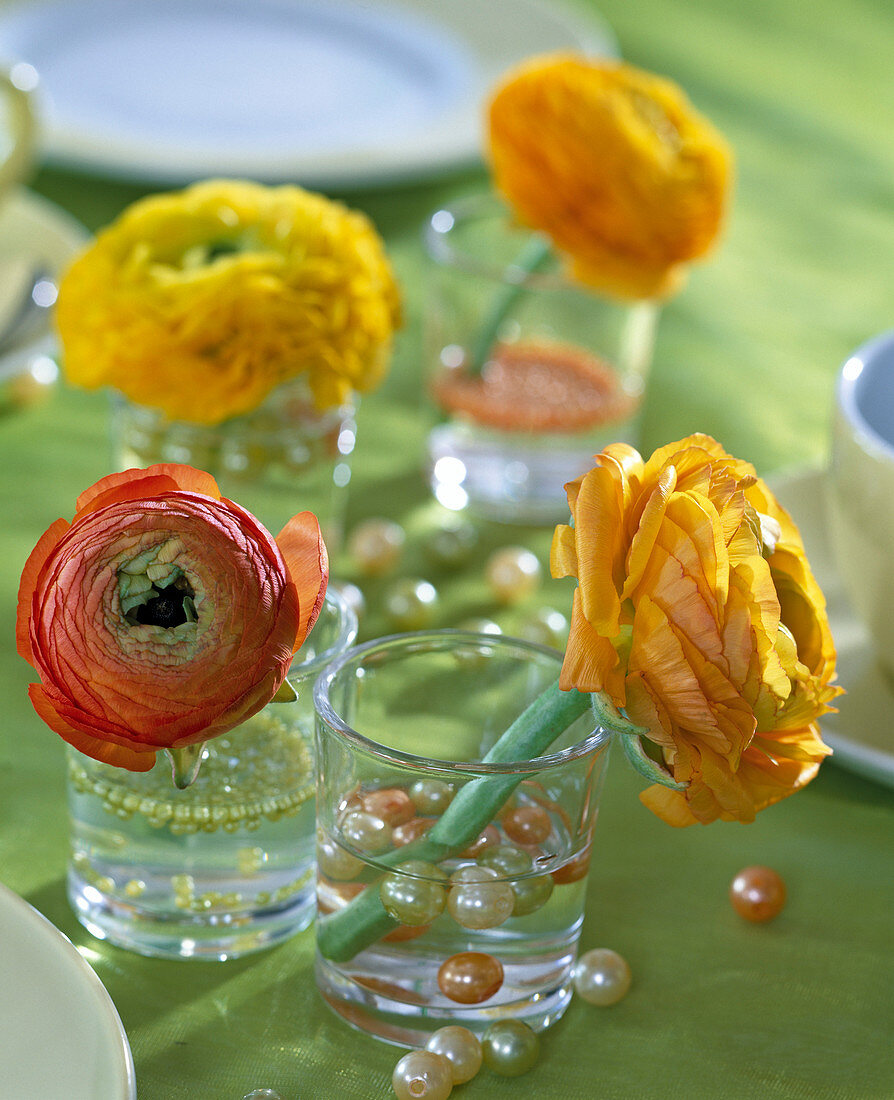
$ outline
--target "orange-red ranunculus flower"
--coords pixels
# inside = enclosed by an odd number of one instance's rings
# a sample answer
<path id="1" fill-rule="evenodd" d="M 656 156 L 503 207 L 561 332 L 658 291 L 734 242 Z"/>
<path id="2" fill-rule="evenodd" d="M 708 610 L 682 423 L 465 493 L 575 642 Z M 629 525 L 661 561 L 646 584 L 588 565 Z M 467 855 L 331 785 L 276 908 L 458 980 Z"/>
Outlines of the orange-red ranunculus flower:
<path id="1" fill-rule="evenodd" d="M 670 824 L 708 823 L 716 819 L 750 821 L 758 811 L 806 785 L 829 750 L 820 739 L 817 720 L 840 690 L 833 685 L 835 654 L 822 593 L 812 575 L 797 528 L 750 465 L 729 455 L 709 436 L 696 435 L 657 450 L 646 463 L 632 447 L 619 443 L 602 450 L 589 473 L 566 486 L 574 525 L 557 527 L 552 548 L 552 573 L 577 576 L 571 628 L 560 687 L 604 692 L 641 727 L 682 791 L 654 785 L 640 795 L 645 804 Z"/>
<path id="2" fill-rule="evenodd" d="M 558 250 L 569 258 L 574 277 L 596 289 L 624 298 L 664 297 L 678 287 L 688 263 L 710 251 L 722 223 L 731 176 L 731 156 L 722 135 L 694 109 L 682 91 L 670 81 L 619 62 L 570 54 L 535 57 L 508 74 L 494 93 L 488 115 L 489 154 L 495 184 L 521 222 L 548 235 Z"/>
<path id="3" fill-rule="evenodd" d="M 315 515 L 305 512 L 290 520 L 275 540 L 253 516 L 222 496 L 212 476 L 187 466 L 159 465 L 106 476 L 79 496 L 73 521 L 57 520 L 40 539 L 25 566 L 20 585 L 17 624 L 18 651 L 39 673 L 41 683 L 30 685 L 30 698 L 40 718 L 78 750 L 101 761 L 137 771 L 151 769 L 158 749 L 175 749 L 225 733 L 261 709 L 281 687 L 292 659 L 319 614 L 328 579 L 328 558 Z"/>

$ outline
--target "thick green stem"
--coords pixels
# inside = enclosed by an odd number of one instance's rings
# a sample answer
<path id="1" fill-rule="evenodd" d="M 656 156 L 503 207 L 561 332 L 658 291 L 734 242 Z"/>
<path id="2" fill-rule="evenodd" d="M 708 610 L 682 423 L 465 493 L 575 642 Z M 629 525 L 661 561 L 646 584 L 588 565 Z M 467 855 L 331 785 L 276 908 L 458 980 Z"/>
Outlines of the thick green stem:
<path id="1" fill-rule="evenodd" d="M 539 268 L 551 253 L 551 242 L 547 237 L 535 235 L 530 238 L 511 267 L 519 273 L 518 282 L 507 282 L 493 298 L 471 350 L 466 368 L 468 374 L 475 378 L 480 375 L 496 340 L 498 332 L 507 315 L 523 290 L 525 277 Z"/>
<path id="2" fill-rule="evenodd" d="M 524 772 L 477 777 L 465 784 L 433 827 L 417 840 L 382 857 L 378 862 L 391 866 L 413 859 L 437 862 L 461 851 L 477 838 L 524 777 Z M 503 734 L 482 761 L 492 764 L 531 760 L 544 754 L 556 738 L 591 706 L 591 696 L 575 691 L 561 691 L 557 681 L 537 697 Z M 343 910 L 320 919 L 317 925 L 317 945 L 323 956 L 336 962 L 347 961 L 399 925 L 382 907 L 378 888 L 373 883 Z"/>

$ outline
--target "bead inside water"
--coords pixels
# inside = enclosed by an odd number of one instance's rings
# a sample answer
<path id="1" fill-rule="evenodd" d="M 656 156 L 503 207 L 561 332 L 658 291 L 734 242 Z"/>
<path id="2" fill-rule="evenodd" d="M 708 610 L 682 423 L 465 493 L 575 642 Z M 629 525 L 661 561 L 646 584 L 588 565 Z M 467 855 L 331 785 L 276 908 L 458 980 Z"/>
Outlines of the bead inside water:
<path id="1" fill-rule="evenodd" d="M 478 860 L 480 864 L 496 871 L 501 875 L 511 876 L 524 874 L 532 869 L 533 861 L 530 855 L 525 851 L 512 845 L 500 844 L 487 849 L 480 855 Z"/>
<path id="2" fill-rule="evenodd" d="M 493 956 L 482 952 L 461 952 L 446 959 L 441 965 L 438 972 L 438 986 L 445 997 L 459 1004 L 479 1004 L 492 998 L 502 986 L 504 974 L 502 963 Z"/>
<path id="3" fill-rule="evenodd" d="M 526 916 L 540 909 L 549 901 L 554 889 L 554 879 L 549 875 L 539 875 L 524 878 L 520 878 L 512 882 L 511 886 L 515 899 L 512 917 Z"/>
<path id="4" fill-rule="evenodd" d="M 380 854 L 392 845 L 392 828 L 380 818 L 364 811 L 348 811 L 341 820 L 340 829 L 345 841 L 361 851 L 373 854 Z"/>
<path id="5" fill-rule="evenodd" d="M 407 792 L 400 788 L 383 788 L 366 793 L 361 800 L 362 810 L 384 820 L 390 826 L 397 826 L 407 823 L 414 817 L 415 811 L 414 806 Z"/>
<path id="6" fill-rule="evenodd" d="M 464 1027 L 456 1025 L 452 1025 L 438 1029 L 432 1034 L 426 1044 L 426 1050 L 443 1055 L 451 1064 L 454 1085 L 464 1083 L 472 1079 L 478 1072 L 482 1063 L 482 1051 L 480 1041 L 471 1031 Z"/>
<path id="7" fill-rule="evenodd" d="M 329 879 L 340 881 L 346 881 L 356 878 L 363 869 L 364 865 L 360 859 L 354 856 L 328 838 L 322 835 L 318 835 L 317 854 L 317 862 L 320 872 Z"/>
<path id="8" fill-rule="evenodd" d="M 418 860 L 409 860 L 402 864 L 399 872 L 385 874 L 380 885 L 380 897 L 384 908 L 391 916 L 402 924 L 416 927 L 428 924 L 444 911 L 448 894 L 443 883 L 447 883 L 447 877 L 436 865 Z"/>
<path id="9" fill-rule="evenodd" d="M 617 1003 L 627 994 L 631 983 L 631 973 L 625 958 L 610 949 L 592 949 L 584 954 L 576 963 L 573 973 L 574 986 L 578 995 L 591 1004 L 602 1006 L 609 1006 Z"/>
<path id="10" fill-rule="evenodd" d="M 511 841 L 524 845 L 538 845 L 547 839 L 552 830 L 552 824 L 548 813 L 543 807 L 536 805 L 522 805 L 511 810 L 503 816 L 501 823 L 504 831 Z"/>
<path id="11" fill-rule="evenodd" d="M 453 787 L 447 782 L 433 779 L 415 781 L 409 789 L 409 796 L 419 814 L 427 814 L 440 815 L 446 810 L 453 798 L 454 794 Z"/>
<path id="12" fill-rule="evenodd" d="M 410 1052 L 402 1057 L 395 1068 L 392 1078 L 392 1088 L 398 1100 L 444 1100 L 451 1095 L 453 1084 L 452 1063 L 443 1055 L 426 1050 Z"/>
<path id="13" fill-rule="evenodd" d="M 777 916 L 784 907 L 786 898 L 786 888 L 784 882 L 777 872 L 768 867 L 756 865 L 745 868 L 736 875 L 730 887 L 730 897 L 733 907 L 740 916 L 751 922 L 764 922 Z"/>
<path id="14" fill-rule="evenodd" d="M 436 818 L 430 817 L 414 817 L 407 822 L 398 826 L 393 830 L 392 839 L 394 846 L 399 847 L 410 843 L 422 835 L 435 824 Z"/>
<path id="15" fill-rule="evenodd" d="M 452 918 L 465 928 L 479 930 L 497 927 L 510 918 L 515 905 L 515 896 L 510 885 L 500 880 L 499 873 L 487 867 L 473 866 L 459 869 L 451 877 L 452 886 L 448 895 L 447 908 Z"/>
<path id="16" fill-rule="evenodd" d="M 483 1062 L 493 1071 L 503 1076 L 513 1077 L 522 1075 L 531 1069 L 536 1063 L 539 1053 L 539 1038 L 529 1026 L 520 1020 L 509 1019 L 495 1022 L 487 1029 L 482 1038 Z"/>

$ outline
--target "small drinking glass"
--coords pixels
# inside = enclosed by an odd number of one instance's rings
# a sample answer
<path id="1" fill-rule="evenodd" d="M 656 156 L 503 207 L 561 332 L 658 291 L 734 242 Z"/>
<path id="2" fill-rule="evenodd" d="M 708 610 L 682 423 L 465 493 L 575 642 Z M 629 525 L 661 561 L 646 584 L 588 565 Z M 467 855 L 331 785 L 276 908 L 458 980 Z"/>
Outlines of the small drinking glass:
<path id="1" fill-rule="evenodd" d="M 447 509 L 467 509 L 503 522 L 552 524 L 568 516 L 564 485 L 591 467 L 592 455 L 611 442 L 638 443 L 640 414 L 649 376 L 660 306 L 656 302 L 615 300 L 571 279 L 546 238 L 520 227 L 494 195 L 478 195 L 436 211 L 426 224 L 424 238 L 430 262 L 424 325 L 428 395 L 440 417 L 428 435 L 428 463 L 432 492 Z"/>
<path id="2" fill-rule="evenodd" d="M 571 998 L 573 965 L 583 917 L 592 835 L 610 741 L 588 706 L 551 744 L 547 755 L 505 763 L 483 763 L 482 758 L 534 699 L 557 682 L 562 661 L 560 652 L 508 637 L 446 630 L 392 636 L 350 649 L 327 668 L 316 683 L 318 785 L 317 984 L 326 1002 L 350 1024 L 395 1043 L 420 1047 L 432 1031 L 452 1022 L 480 1033 L 497 1019 L 520 1018 L 537 1031 L 553 1025 Z"/>
<path id="3" fill-rule="evenodd" d="M 68 794 L 71 829 L 71 858 L 68 873 L 68 895 L 79 921 L 95 936 L 142 954 L 178 958 L 229 959 L 267 947 L 307 927 L 313 918 L 314 788 L 312 686 L 322 667 L 352 645 L 357 633 L 357 617 L 334 585 L 330 585 L 318 621 L 292 664 L 288 679 L 299 695 L 293 702 L 272 702 L 239 727 L 206 743 L 197 779 L 184 791 L 173 787 L 168 759 L 162 753 L 151 771 L 138 774 L 104 764 L 68 748 Z"/>

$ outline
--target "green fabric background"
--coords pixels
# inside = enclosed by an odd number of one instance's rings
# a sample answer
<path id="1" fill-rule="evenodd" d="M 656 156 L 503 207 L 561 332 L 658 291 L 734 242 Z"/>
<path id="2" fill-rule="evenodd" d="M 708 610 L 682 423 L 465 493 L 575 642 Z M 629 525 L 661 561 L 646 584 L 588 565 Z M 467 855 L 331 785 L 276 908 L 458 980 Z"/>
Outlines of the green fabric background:
<path id="1" fill-rule="evenodd" d="M 581 949 L 609 945 L 628 957 L 635 979 L 629 997 L 609 1010 L 574 1002 L 563 1021 L 544 1039 L 540 1064 L 523 1080 L 507 1081 L 484 1072 L 456 1095 L 498 1099 L 516 1096 L 644 1100 L 886 1100 L 894 1096 L 894 969 L 891 962 L 894 798 L 891 791 L 828 764 L 807 791 L 765 812 L 754 825 L 672 830 L 651 816 L 635 798 L 640 785 L 618 753 L 612 762 L 599 824 Z M 750 0 L 600 0 L 600 10 L 615 29 L 625 58 L 675 78 L 728 136 L 737 155 L 737 188 L 725 241 L 662 316 L 644 427 L 644 450 L 702 429 L 766 472 L 824 462 L 834 373 L 850 349 L 892 324 L 892 259 L 894 252 L 894 99 L 891 89 L 894 12 L 887 0 Z M 0 661 L 0 880 L 23 895 L 89 954 L 120 1012 L 135 1056 L 140 1100 L 238 1100 L 253 1087 L 276 1088 L 286 1100 L 376 1100 L 388 1097 L 397 1051 L 350 1030 L 323 1007 L 313 987 L 313 930 L 263 955 L 222 965 L 147 960 L 95 942 L 76 924 L 63 894 L 67 839 L 62 744 L 36 719 L 25 696 L 30 670 L 15 655 L 12 628 L 18 573 L 37 536 L 59 515 L 71 516 L 76 493 L 107 471 L 107 408 L 104 396 L 60 391 L 51 404 L 0 421 Z M 385 513 L 419 531 L 431 511 L 420 470 L 425 418 L 420 417 L 421 220 L 440 201 L 483 186 L 484 175 L 474 173 L 434 184 L 346 196 L 372 215 L 384 235 L 406 291 L 408 318 L 387 384 L 364 403 L 349 518 Z M 443 594 L 438 625 L 450 625 L 472 613 L 496 614 L 480 574 L 489 548 L 520 540 L 546 558 L 550 532 L 485 527 L 480 562 L 457 579 L 431 575 L 412 537 L 404 570 L 433 578 Z M 96 229 L 146 189 L 42 169 L 31 185 Z M 790 903 L 775 923 L 751 927 L 736 917 L 727 900 L 728 884 L 742 865 L 767 862 L 787 879 Z M 549 602 L 568 612 L 571 587 L 549 581 L 525 609 L 501 617 L 508 630 L 525 611 Z M 381 632 L 374 588 L 364 634 Z M 336 560 L 336 575 L 350 577 L 348 563 Z"/>

